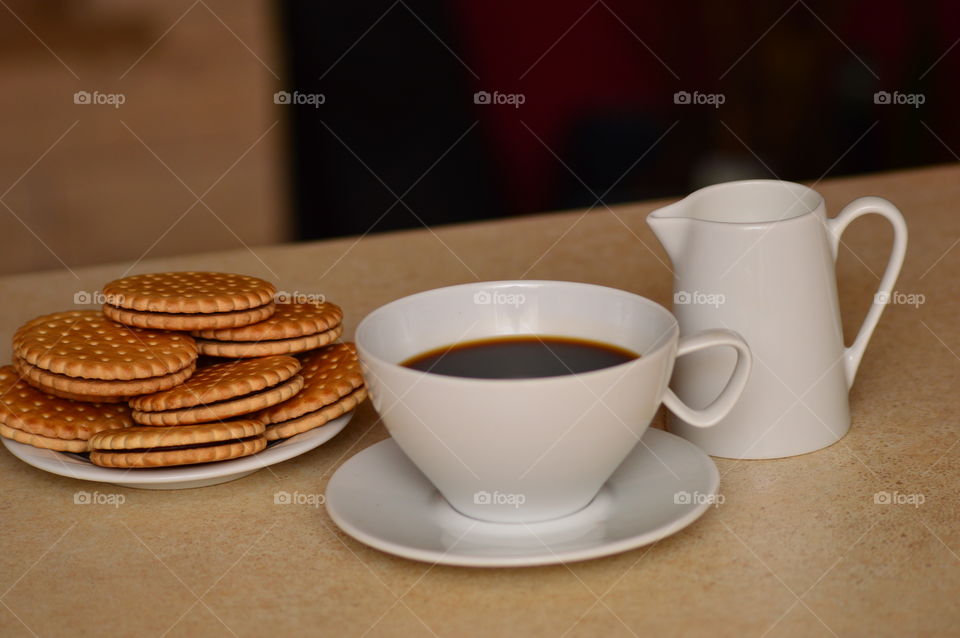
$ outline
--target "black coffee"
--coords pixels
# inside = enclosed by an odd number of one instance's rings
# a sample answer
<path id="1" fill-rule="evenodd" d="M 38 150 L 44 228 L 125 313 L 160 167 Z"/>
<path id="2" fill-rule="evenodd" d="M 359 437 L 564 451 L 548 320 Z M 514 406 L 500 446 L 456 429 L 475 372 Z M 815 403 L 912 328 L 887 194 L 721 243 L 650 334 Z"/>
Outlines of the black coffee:
<path id="1" fill-rule="evenodd" d="M 613 345 L 589 340 L 550 336 L 523 335 L 523 336 L 500 337 L 464 342 L 439 348 L 415 356 L 400 364 L 406 367 L 422 371 L 451 376 L 492 379 L 540 378 L 582 373 L 617 365 L 638 358 L 638 354 Z"/>

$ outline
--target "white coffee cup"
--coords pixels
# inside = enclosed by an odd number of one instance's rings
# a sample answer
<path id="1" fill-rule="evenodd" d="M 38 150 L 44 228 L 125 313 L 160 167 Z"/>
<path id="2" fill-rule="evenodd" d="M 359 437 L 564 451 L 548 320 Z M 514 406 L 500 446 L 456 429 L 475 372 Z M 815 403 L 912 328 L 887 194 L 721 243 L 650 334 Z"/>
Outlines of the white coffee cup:
<path id="1" fill-rule="evenodd" d="M 745 342 L 733 331 L 711 329 L 680 339 L 677 321 L 663 306 L 626 291 L 588 284 L 552 281 L 504 281 L 468 284 L 432 290 L 399 299 L 372 312 L 357 326 L 356 341 L 373 405 L 398 445 L 455 509 L 473 518 L 498 522 L 532 522 L 558 518 L 575 512 L 587 505 L 643 435 L 661 402 L 687 422 L 708 426 L 721 420 L 737 401 L 748 379 L 752 357 Z M 516 335 L 562 336 L 603 342 L 638 353 L 639 359 L 587 373 L 528 379 L 483 379 L 448 376 L 406 368 L 400 364 L 421 353 L 464 341 Z M 667 386 L 677 356 L 717 346 L 734 347 L 738 361 L 727 385 L 714 402 L 699 411 L 684 405 Z"/>

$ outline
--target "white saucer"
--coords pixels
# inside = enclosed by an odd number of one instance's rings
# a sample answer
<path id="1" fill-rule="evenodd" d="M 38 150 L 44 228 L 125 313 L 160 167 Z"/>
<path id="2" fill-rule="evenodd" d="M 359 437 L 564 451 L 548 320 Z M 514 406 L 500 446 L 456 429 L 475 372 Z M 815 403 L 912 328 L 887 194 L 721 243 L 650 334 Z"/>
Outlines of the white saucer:
<path id="1" fill-rule="evenodd" d="M 343 430 L 353 415 L 352 411 L 322 426 L 270 445 L 262 451 L 250 456 L 219 462 L 163 468 L 137 469 L 119 469 L 99 467 L 93 464 L 83 456 L 38 448 L 3 438 L 2 442 L 11 453 L 31 466 L 58 475 L 85 480 L 103 482 L 125 487 L 171 490 L 210 486 L 241 478 L 265 467 L 290 459 L 322 445 Z"/>
<path id="2" fill-rule="evenodd" d="M 413 465 L 392 439 L 382 441 L 358 453 L 341 466 L 328 483 L 325 506 L 332 519 L 341 529 L 361 542 L 388 553 L 437 564 L 496 567 L 543 565 L 583 560 L 623 552 L 669 536 L 695 521 L 712 505 L 719 486 L 719 474 L 713 461 L 697 447 L 676 435 L 650 428 L 589 506 L 574 514 L 554 521 L 526 524 L 489 523 L 470 518 L 454 510 L 419 470 Z"/>

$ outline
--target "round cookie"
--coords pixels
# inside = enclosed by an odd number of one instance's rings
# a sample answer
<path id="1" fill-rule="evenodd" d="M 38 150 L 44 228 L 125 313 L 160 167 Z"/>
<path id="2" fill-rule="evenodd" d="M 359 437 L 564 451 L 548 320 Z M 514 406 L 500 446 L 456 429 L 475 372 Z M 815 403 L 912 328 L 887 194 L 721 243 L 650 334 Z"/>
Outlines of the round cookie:
<path id="1" fill-rule="evenodd" d="M 266 447 L 266 439 L 262 436 L 264 429 L 262 422 L 249 419 L 208 424 L 171 427 L 133 427 L 122 430 L 101 433 L 92 437 L 89 443 L 91 462 L 99 466 L 119 468 L 134 468 L 161 467 L 220 461 L 249 455 L 260 451 Z"/>
<path id="2" fill-rule="evenodd" d="M 313 350 L 333 342 L 342 335 L 342 326 L 337 326 L 329 330 L 316 334 L 285 339 L 271 340 L 256 342 L 236 342 L 209 340 L 201 338 L 196 338 L 198 348 L 201 354 L 212 356 L 232 358 L 246 358 L 282 354 L 292 354 Z"/>
<path id="3" fill-rule="evenodd" d="M 194 363 L 198 355 L 196 343 L 191 336 L 128 327 L 110 321 L 99 311 L 88 310 L 55 313 L 34 319 L 19 328 L 12 339 L 14 356 L 37 368 L 56 374 L 77 378 L 125 381 L 163 376 L 183 369 Z"/>
<path id="4" fill-rule="evenodd" d="M 27 384 L 21 379 L 12 366 L 2 366 L 0 370 L 0 435 L 37 447 L 61 451 L 80 452 L 87 450 L 87 440 L 98 432 L 126 428 L 132 425 L 130 410 L 126 405 L 91 403 L 85 403 L 54 397 L 39 391 Z"/>
<path id="5" fill-rule="evenodd" d="M 0 423 L 0 436 L 35 447 L 56 451 L 78 453 L 87 452 L 89 440 L 73 439 L 74 440 L 53 438 L 29 433 L 10 427 Z"/>
<path id="6" fill-rule="evenodd" d="M 262 306 L 247 310 L 231 312 L 199 314 L 152 313 L 132 310 L 106 305 L 102 308 L 104 315 L 116 322 L 141 328 L 188 331 L 210 328 L 225 328 L 253 324 L 268 318 L 274 313 L 275 305 L 271 302 Z"/>
<path id="7" fill-rule="evenodd" d="M 103 287 L 103 293 L 112 306 L 141 312 L 187 314 L 232 312 L 252 309 L 270 303 L 276 293 L 275 285 L 253 276 L 229 273 L 188 271 L 182 272 L 151 273 L 127 277 L 110 282 Z"/>
<path id="8" fill-rule="evenodd" d="M 301 356 L 302 367 L 300 373 L 305 379 L 304 388 L 295 396 L 287 401 L 259 412 L 257 416 L 269 424 L 291 420 L 320 409 L 335 402 L 362 386 L 364 382 L 355 345 L 351 342 L 331 345 Z"/>
<path id="9" fill-rule="evenodd" d="M 275 312 L 270 318 L 253 325 L 243 327 L 194 331 L 193 335 L 209 340 L 232 342 L 258 342 L 298 338 L 325 332 L 337 327 L 341 323 L 343 314 L 341 309 L 334 304 L 325 302 L 320 304 L 304 303 L 277 303 Z"/>
<path id="10" fill-rule="evenodd" d="M 21 379 L 26 383 L 45 394 L 64 399 L 68 399 L 80 402 L 91 403 L 109 403 L 113 404 L 120 403 L 126 404 L 130 398 L 129 396 L 99 396 L 80 393 L 73 393 L 59 390 L 55 388 L 48 387 L 24 377 Z"/>
<path id="11" fill-rule="evenodd" d="M 243 396 L 237 399 L 221 401 L 212 404 L 173 410 L 155 412 L 143 411 L 133 411 L 132 416 L 136 422 L 149 426 L 178 426 L 188 424 L 199 424 L 248 414 L 284 401 L 295 395 L 303 387 L 304 379 L 297 374 L 286 382 L 255 394 Z"/>
<path id="12" fill-rule="evenodd" d="M 288 380 L 300 370 L 301 363 L 292 356 L 281 355 L 269 357 L 218 363 L 201 368 L 190 380 L 167 391 L 136 397 L 129 402 L 134 411 L 155 412 L 200 406 L 240 397 L 271 387 Z"/>
<path id="13" fill-rule="evenodd" d="M 353 409 L 368 397 L 366 387 L 360 387 L 339 400 L 320 409 L 306 414 L 297 418 L 273 424 L 267 426 L 265 437 L 269 441 L 287 438 L 321 426 Z"/>
<path id="14" fill-rule="evenodd" d="M 189 425 L 174 427 L 160 427 L 134 426 L 122 430 L 106 431 L 94 436 L 91 440 L 91 448 L 101 450 L 126 450 L 164 448 L 201 445 L 220 442 L 227 442 L 257 436 L 264 433 L 264 423 L 255 419 L 240 419 L 207 424 Z"/>
<path id="15" fill-rule="evenodd" d="M 181 384 L 194 373 L 196 363 L 191 364 L 186 368 L 170 374 L 156 377 L 126 381 L 111 381 L 77 378 L 51 373 L 31 365 L 18 358 L 12 363 L 19 374 L 31 385 L 44 391 L 48 388 L 67 393 L 92 397 L 127 397 L 167 390 Z"/>
<path id="16" fill-rule="evenodd" d="M 247 440 L 222 443 L 211 445 L 180 449 L 160 449 L 147 451 L 125 452 L 121 451 L 117 452 L 90 450 L 90 461 L 98 466 L 114 468 L 144 468 L 165 467 L 222 461 L 248 456 L 262 451 L 267 445 L 266 439 L 261 436 Z"/>

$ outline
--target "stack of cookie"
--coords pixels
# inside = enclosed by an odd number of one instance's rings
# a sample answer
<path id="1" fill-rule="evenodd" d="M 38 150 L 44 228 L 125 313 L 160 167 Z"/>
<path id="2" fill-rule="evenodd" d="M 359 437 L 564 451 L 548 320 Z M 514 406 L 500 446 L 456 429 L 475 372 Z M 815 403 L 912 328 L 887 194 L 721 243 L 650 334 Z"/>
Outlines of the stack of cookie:
<path id="1" fill-rule="evenodd" d="M 220 461 L 251 455 L 265 449 L 264 426 L 259 420 L 247 419 L 200 425 L 190 425 L 174 428 L 160 428 L 139 426 L 100 432 L 90 440 L 90 460 L 96 465 L 115 468 L 140 468 L 163 467 Z"/>
<path id="2" fill-rule="evenodd" d="M 367 394 L 354 343 L 339 343 L 300 356 L 301 365 L 300 376 L 305 380 L 303 388 L 295 397 L 261 411 L 255 415 L 266 424 L 266 437 L 268 441 L 287 438 L 320 426 L 350 411 L 365 399 Z"/>
<path id="3" fill-rule="evenodd" d="M 276 290 L 274 285 L 256 277 L 227 273 L 203 272 L 174 272 L 137 275 L 113 281 L 104 286 L 103 294 L 107 302 L 103 308 L 104 315 L 112 320 L 129 326 L 170 330 L 195 330 L 244 326 L 269 318 L 275 311 L 274 297 Z"/>
<path id="4" fill-rule="evenodd" d="M 125 401 L 126 397 L 169 389 L 181 383 L 193 374 L 198 354 L 196 342 L 188 335 L 127 327 L 107 320 L 100 311 L 67 311 L 39 317 L 22 326 L 15 334 L 13 340 L 14 365 L 22 377 L 39 390 L 58 397 L 86 401 L 114 402 Z"/>
<path id="5" fill-rule="evenodd" d="M 0 368 L 0 435 L 36 446 L 65 451 L 90 452 L 91 462 L 108 467 L 156 467 L 216 461 L 257 453 L 271 441 L 289 437 L 322 425 L 354 408 L 367 397 L 354 344 L 334 343 L 342 333 L 342 310 L 332 303 L 275 303 L 275 286 L 255 277 L 225 273 L 182 272 L 138 275 L 111 282 L 103 288 L 107 302 L 102 311 L 70 311 L 33 319 L 18 330 L 14 339 L 14 367 Z M 205 363 L 198 364 L 198 354 L 209 355 Z"/>
<path id="6" fill-rule="evenodd" d="M 250 415 L 257 410 L 277 404 L 294 396 L 303 387 L 303 378 L 296 374 L 301 366 L 297 359 L 286 355 L 232 362 L 215 363 L 202 368 L 186 382 L 169 390 L 131 399 L 132 419 L 142 426 L 119 431 L 106 432 L 94 437 L 90 443 L 92 462 L 111 467 L 151 467 L 225 460 L 258 452 L 266 446 L 263 422 Z"/>
<path id="7" fill-rule="evenodd" d="M 133 419 L 142 425 L 155 426 L 173 426 L 213 422 L 249 414 L 287 400 L 297 394 L 303 386 L 305 380 L 297 374 L 301 367 L 300 362 L 292 356 L 281 355 L 231 362 L 214 363 L 201 368 L 195 375 L 181 385 L 166 391 L 138 397 L 131 399 L 130 405 L 133 409 Z"/>
<path id="8" fill-rule="evenodd" d="M 276 304 L 274 313 L 270 318 L 251 325 L 240 327 L 200 330 L 192 332 L 202 354 L 219 357 L 242 358 L 295 353 L 309 351 L 334 342 L 342 333 L 342 311 L 334 304 L 324 302 L 320 303 L 292 303 Z"/>
<path id="9" fill-rule="evenodd" d="M 0 370 L 0 436 L 41 448 L 69 452 L 84 452 L 88 450 L 89 439 L 98 432 L 126 428 L 132 425 L 130 410 L 126 403 L 92 403 L 60 398 L 40 391 L 23 381 L 12 366 L 2 366 Z"/>

